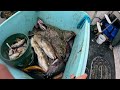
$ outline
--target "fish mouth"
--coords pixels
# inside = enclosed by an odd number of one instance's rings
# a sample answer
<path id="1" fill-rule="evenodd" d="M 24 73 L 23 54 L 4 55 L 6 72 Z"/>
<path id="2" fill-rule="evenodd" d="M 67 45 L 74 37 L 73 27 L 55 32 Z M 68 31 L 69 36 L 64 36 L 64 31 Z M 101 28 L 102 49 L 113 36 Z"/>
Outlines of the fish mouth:
<path id="1" fill-rule="evenodd" d="M 37 23 L 42 30 L 47 30 L 47 26 L 45 25 L 41 19 L 38 19 Z"/>

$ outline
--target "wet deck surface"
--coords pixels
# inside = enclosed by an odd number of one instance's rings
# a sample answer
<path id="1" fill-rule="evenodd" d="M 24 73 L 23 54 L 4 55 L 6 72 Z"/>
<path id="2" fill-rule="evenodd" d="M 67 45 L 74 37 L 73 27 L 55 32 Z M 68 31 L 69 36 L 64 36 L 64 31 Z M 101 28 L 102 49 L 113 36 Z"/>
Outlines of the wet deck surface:
<path id="1" fill-rule="evenodd" d="M 103 43 L 102 45 L 98 45 L 96 42 L 95 36 L 91 31 L 90 36 L 90 41 L 89 52 L 87 66 L 87 71 L 86 69 L 87 72 L 85 73 L 88 73 L 88 79 L 89 77 L 90 72 L 89 72 L 91 67 L 91 63 L 94 58 L 98 56 L 102 57 L 109 62 L 109 63 L 111 67 L 111 79 L 115 79 L 115 72 L 114 57 L 113 52 L 114 51 L 110 50 L 108 43 Z"/>

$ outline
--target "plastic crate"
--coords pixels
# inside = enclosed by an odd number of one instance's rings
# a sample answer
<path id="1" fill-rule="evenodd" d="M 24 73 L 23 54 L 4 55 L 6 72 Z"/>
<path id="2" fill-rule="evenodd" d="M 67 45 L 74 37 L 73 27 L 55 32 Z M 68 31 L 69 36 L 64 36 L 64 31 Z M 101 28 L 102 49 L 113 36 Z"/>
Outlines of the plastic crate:
<path id="1" fill-rule="evenodd" d="M 37 23 L 37 19 L 38 17 L 42 19 L 45 23 L 52 25 L 64 30 L 68 30 L 73 31 L 77 34 L 75 39 L 71 53 L 69 59 L 67 63 L 63 77 L 63 79 L 69 79 L 71 74 L 78 76 L 85 73 L 86 66 L 87 62 L 89 48 L 90 30 L 90 20 L 89 16 L 86 12 L 82 11 L 19 11 L 5 21 L 0 25 L 0 47 L 1 45 L 7 37 L 13 34 L 18 33 L 23 33 L 27 35 L 28 31 L 32 30 L 34 25 Z M 0 63 L 3 63 L 7 65 L 9 70 L 16 79 L 18 79 L 27 78 L 25 79 L 31 78 L 31 77 L 24 73 L 20 71 L 15 68 L 8 65 L 1 60 L 1 57 L 0 59 Z"/>

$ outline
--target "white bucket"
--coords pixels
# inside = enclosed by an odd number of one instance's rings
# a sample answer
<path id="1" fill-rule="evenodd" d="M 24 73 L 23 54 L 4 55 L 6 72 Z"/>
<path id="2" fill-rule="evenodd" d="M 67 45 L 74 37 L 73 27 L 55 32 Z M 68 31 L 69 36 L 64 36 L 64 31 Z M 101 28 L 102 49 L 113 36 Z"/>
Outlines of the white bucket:
<path id="1" fill-rule="evenodd" d="M 96 42 L 99 44 L 103 44 L 101 43 L 105 42 L 106 38 L 104 35 L 100 34 L 97 39 Z"/>

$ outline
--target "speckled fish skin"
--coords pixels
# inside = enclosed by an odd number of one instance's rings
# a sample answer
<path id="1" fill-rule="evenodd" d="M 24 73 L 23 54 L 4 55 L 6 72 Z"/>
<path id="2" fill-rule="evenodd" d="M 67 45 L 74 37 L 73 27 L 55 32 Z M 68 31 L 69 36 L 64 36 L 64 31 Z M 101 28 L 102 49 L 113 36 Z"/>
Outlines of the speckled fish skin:
<path id="1" fill-rule="evenodd" d="M 34 35 L 41 35 L 41 37 L 45 38 L 49 43 L 50 41 L 50 43 L 54 49 L 54 50 L 56 53 L 55 52 L 56 57 L 65 57 L 65 50 L 66 52 L 65 48 L 66 50 L 65 46 L 66 42 L 65 43 L 64 39 L 60 38 L 59 34 L 62 32 L 60 30 L 60 33 L 58 29 L 58 33 L 57 31 L 52 29 L 48 27 L 49 28 L 45 31 L 41 31 L 40 29 L 35 29 L 34 27 L 33 31 Z"/>
<path id="2" fill-rule="evenodd" d="M 65 42 L 68 42 L 71 38 L 75 36 L 75 33 L 71 31 L 61 30 L 60 29 L 50 25 L 46 24 L 47 26 L 47 30 L 44 30 L 44 31 L 34 27 L 33 29 L 33 33 L 36 35 L 40 35 L 45 38 L 46 38 L 46 40 L 50 42 L 56 53 L 57 58 L 58 57 L 62 57 L 65 58 L 66 51 L 66 47 L 67 43 Z"/>
<path id="3" fill-rule="evenodd" d="M 48 69 L 48 66 L 47 61 L 48 61 L 46 57 L 45 59 L 45 54 L 44 53 L 37 43 L 35 42 L 34 38 L 31 38 L 31 45 L 34 49 L 35 53 L 37 54 L 39 66 L 41 66 L 46 73 Z"/>
<path id="4" fill-rule="evenodd" d="M 52 60 L 56 59 L 56 55 L 54 50 L 50 43 L 46 40 L 44 39 L 46 38 L 43 38 L 39 35 L 34 35 L 34 38 L 35 40 L 38 44 L 43 50 L 49 58 L 54 59 Z"/>
<path id="5" fill-rule="evenodd" d="M 72 31 L 64 31 L 63 34 L 64 38 L 67 42 L 71 40 L 72 38 L 76 36 L 76 34 Z"/>
<path id="6" fill-rule="evenodd" d="M 50 78 L 52 78 L 57 75 L 61 73 L 62 72 L 64 72 L 65 66 L 68 59 L 69 58 L 73 43 L 73 41 L 71 41 L 75 35 L 75 33 L 71 31 L 67 31 L 58 29 L 56 27 L 49 25 L 47 25 L 47 30 L 42 30 L 38 28 L 34 28 L 32 32 L 32 34 L 35 36 L 36 35 L 40 36 L 41 40 L 45 40 L 44 39 L 49 42 L 52 46 L 55 52 L 55 54 L 57 58 L 55 60 L 51 61 L 53 59 L 49 58 L 48 60 L 50 61 L 50 65 L 47 72 L 46 71 L 45 77 L 49 79 Z M 43 45 L 40 45 L 41 43 L 38 45 L 41 46 Z M 41 41 L 39 40 L 40 43 Z M 38 41 L 37 39 L 36 41 Z M 70 41 L 70 44 L 69 42 Z"/>

